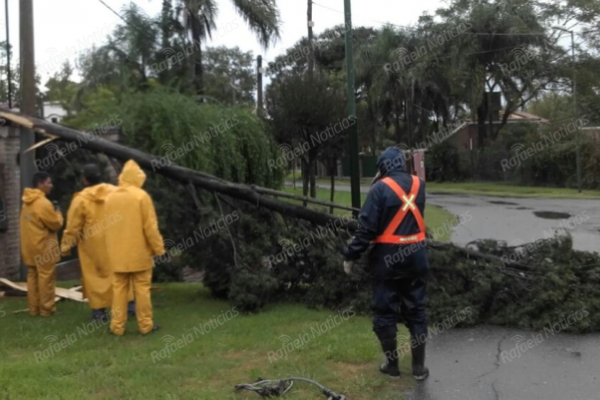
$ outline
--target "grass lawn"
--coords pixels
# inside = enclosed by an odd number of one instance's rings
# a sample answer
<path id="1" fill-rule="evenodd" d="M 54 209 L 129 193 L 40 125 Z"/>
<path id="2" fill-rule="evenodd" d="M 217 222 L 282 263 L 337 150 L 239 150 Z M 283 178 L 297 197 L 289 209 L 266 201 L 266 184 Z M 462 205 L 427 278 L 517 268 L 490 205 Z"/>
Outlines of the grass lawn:
<path id="1" fill-rule="evenodd" d="M 479 183 L 475 182 L 457 183 L 445 183 L 427 182 L 427 191 L 434 192 L 459 193 L 466 194 L 496 196 L 501 197 L 530 197 L 553 198 L 576 199 L 593 199 L 600 198 L 600 191 L 594 190 L 585 190 L 580 193 L 576 189 L 564 188 L 538 187 L 519 186 L 496 183 Z"/>
<path id="2" fill-rule="evenodd" d="M 437 192 L 492 196 L 503 197 L 530 197 L 553 198 L 576 199 L 600 199 L 600 191 L 596 190 L 585 190 L 580 194 L 577 189 L 567 188 L 538 187 L 530 186 L 523 186 L 489 182 L 467 182 L 455 183 L 447 182 L 443 183 L 433 182 L 426 182 L 426 188 L 428 192 Z M 321 179 L 317 181 L 319 185 L 330 187 L 330 179 Z M 336 179 L 336 184 L 350 185 L 349 179 Z M 361 185 L 369 185 L 372 179 L 361 179 Z M 301 186 L 302 182 L 297 180 L 297 185 Z"/>
<path id="3" fill-rule="evenodd" d="M 443 241 L 449 241 L 453 230 L 446 228 L 455 225 L 456 216 L 450 213 L 441 207 L 426 205 L 425 214 L 426 225 L 430 230 L 436 240 Z M 341 205 L 351 206 L 351 193 L 346 191 L 336 191 L 335 194 L 334 202 Z M 317 199 L 330 201 L 330 189 L 317 189 Z M 294 193 L 300 195 L 303 193 L 301 188 L 294 189 L 287 186 L 284 190 L 290 193 Z M 327 211 L 325 206 L 314 205 L 312 207 L 321 209 Z M 342 210 L 335 210 L 336 214 L 344 214 L 349 212 Z M 360 198 L 363 202 L 366 198 L 366 194 L 362 193 Z M 296 202 L 300 204 L 302 202 Z"/>
<path id="4" fill-rule="evenodd" d="M 207 289 L 198 284 L 178 284 L 159 284 L 160 290 L 153 291 L 155 321 L 162 326 L 158 332 L 145 337 L 138 335 L 135 321 L 129 320 L 125 336 L 119 338 L 109 335 L 107 324 L 96 327 L 89 325 L 90 312 L 86 304 L 64 301 L 57 304 L 60 315 L 45 319 L 11 312 L 26 307 L 26 298 L 0 298 L 0 399 L 188 399 L 192 400 L 261 399 L 256 393 L 234 393 L 234 384 L 252 382 L 259 377 L 270 379 L 298 376 L 313 378 L 353 400 L 370 399 L 402 399 L 401 392 L 415 384 L 409 376 L 410 357 L 403 357 L 400 366 L 405 376 L 399 381 L 387 380 L 377 369 L 382 357 L 368 317 L 354 316 L 332 328 L 320 328 L 335 312 L 310 310 L 301 305 L 282 304 L 269 306 L 257 315 L 239 315 L 213 329 L 206 325 L 203 335 L 198 327 L 228 311 L 234 316 L 228 304 L 211 298 Z M 315 387 L 299 383 L 290 392 L 287 399 L 325 399 Z M 297 340 L 301 336 L 309 338 L 283 358 L 270 362 L 269 357 L 286 343 Z M 168 354 L 164 347 L 185 337 L 188 344 Z M 52 342 L 56 348 L 53 355 L 49 348 Z"/>

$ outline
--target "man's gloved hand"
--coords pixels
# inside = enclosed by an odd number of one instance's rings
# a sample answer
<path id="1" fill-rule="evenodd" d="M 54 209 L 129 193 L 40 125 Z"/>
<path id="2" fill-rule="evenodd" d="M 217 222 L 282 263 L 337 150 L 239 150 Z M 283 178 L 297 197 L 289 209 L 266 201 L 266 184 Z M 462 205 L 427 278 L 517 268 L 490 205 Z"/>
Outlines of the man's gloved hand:
<path id="1" fill-rule="evenodd" d="M 355 274 L 353 270 L 354 268 L 354 261 L 345 261 L 343 262 L 344 272 L 349 276 L 355 276 Z"/>

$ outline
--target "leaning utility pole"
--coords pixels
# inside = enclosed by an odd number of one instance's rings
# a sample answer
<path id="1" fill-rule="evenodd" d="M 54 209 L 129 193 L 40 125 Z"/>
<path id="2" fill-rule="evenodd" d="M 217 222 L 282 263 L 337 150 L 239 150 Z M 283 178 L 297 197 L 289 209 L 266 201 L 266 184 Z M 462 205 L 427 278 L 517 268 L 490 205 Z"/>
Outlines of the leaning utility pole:
<path id="1" fill-rule="evenodd" d="M 20 50 L 21 94 L 20 111 L 25 114 L 32 115 L 36 115 L 35 76 L 34 43 L 33 0 L 20 0 Z M 20 129 L 20 164 L 21 192 L 30 185 L 35 171 L 35 151 L 25 151 L 35 144 L 35 136 L 33 131 L 22 127 Z M 26 279 L 25 270 L 22 266 L 21 271 L 21 279 Z"/>
<path id="2" fill-rule="evenodd" d="M 356 209 L 361 209 L 360 176 L 358 142 L 358 133 L 356 117 L 355 82 L 355 76 L 353 54 L 353 33 L 351 11 L 351 0 L 344 0 L 345 10 L 345 47 L 346 59 L 347 79 L 348 117 L 353 123 L 349 128 L 350 173 L 351 181 L 351 191 L 352 207 Z M 357 211 L 353 213 L 357 217 Z"/>

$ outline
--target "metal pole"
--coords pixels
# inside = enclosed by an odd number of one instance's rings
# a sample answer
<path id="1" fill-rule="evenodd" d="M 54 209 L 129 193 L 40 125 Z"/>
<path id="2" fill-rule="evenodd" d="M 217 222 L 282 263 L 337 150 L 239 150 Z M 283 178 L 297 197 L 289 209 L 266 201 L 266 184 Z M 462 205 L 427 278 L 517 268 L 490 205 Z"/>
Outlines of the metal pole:
<path id="1" fill-rule="evenodd" d="M 262 61 L 262 57 L 260 54 L 257 58 L 257 114 L 261 117 L 263 114 L 263 80 Z"/>
<path id="2" fill-rule="evenodd" d="M 313 80 L 314 60 L 313 32 L 313 26 L 314 24 L 312 18 L 313 4 L 313 0 L 308 0 L 307 15 L 308 37 L 309 52 L 308 59 L 308 70 L 309 84 L 312 84 Z"/>
<path id="3" fill-rule="evenodd" d="M 577 93 L 576 72 L 575 46 L 574 35 L 574 31 L 570 31 L 571 37 L 572 59 L 573 77 L 572 88 L 573 96 L 574 118 L 578 117 Z M 581 159 L 581 130 L 578 128 L 577 121 L 575 121 L 577 129 L 576 134 L 576 162 L 577 178 L 578 192 L 581 193 L 582 191 L 582 182 Z"/>
<path id="4" fill-rule="evenodd" d="M 345 44 L 346 60 L 347 78 L 348 118 L 354 122 L 349 129 L 350 173 L 351 181 L 351 191 L 352 207 L 358 209 L 361 207 L 360 181 L 359 157 L 358 142 L 358 134 L 356 116 L 355 87 L 355 76 L 353 54 L 353 34 L 351 10 L 351 0 L 344 0 L 345 12 Z M 358 212 L 354 210 L 354 216 L 358 217 Z"/>
<path id="5" fill-rule="evenodd" d="M 10 42 L 9 19 L 9 0 L 5 0 L 5 9 L 6 31 L 6 40 L 7 62 L 7 68 L 8 90 L 8 101 L 9 109 L 13 108 L 12 107 L 12 85 L 11 62 L 11 51 Z"/>
<path id="6" fill-rule="evenodd" d="M 20 0 L 20 57 L 21 79 L 21 94 L 20 111 L 25 114 L 35 116 L 36 103 L 35 80 L 34 39 L 33 8 L 32 0 Z M 31 185 L 32 179 L 35 172 L 35 151 L 24 152 L 29 148 L 34 145 L 35 141 L 34 131 L 20 127 L 20 162 L 21 192 L 25 188 Z M 23 267 L 21 270 L 21 279 L 26 279 L 26 271 Z"/>
<path id="7" fill-rule="evenodd" d="M 568 33 L 570 33 L 571 37 L 572 66 L 572 90 L 574 114 L 573 118 L 577 119 L 578 113 L 577 97 L 576 68 L 574 30 L 569 30 L 559 26 L 555 26 L 553 29 Z M 577 125 L 577 121 L 575 121 L 576 127 L 576 168 L 578 192 L 582 193 L 581 160 L 581 132 Z"/>

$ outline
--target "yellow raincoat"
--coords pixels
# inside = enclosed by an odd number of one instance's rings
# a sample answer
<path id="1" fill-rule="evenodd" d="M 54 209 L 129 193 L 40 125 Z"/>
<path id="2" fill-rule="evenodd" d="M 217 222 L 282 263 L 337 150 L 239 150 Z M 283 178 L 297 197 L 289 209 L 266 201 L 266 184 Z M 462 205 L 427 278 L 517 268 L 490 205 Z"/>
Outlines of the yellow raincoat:
<path id="1" fill-rule="evenodd" d="M 129 285 L 133 284 L 136 300 L 136 311 L 139 330 L 143 335 L 153 330 L 153 321 L 150 291 L 152 277 L 153 257 L 161 255 L 165 252 L 163 240 L 158 228 L 158 223 L 153 203 L 149 195 L 141 188 L 146 179 L 146 175 L 134 161 L 130 160 L 125 165 L 119 179 L 119 188 L 107 198 L 106 211 L 109 215 L 119 213 L 123 218 L 121 222 L 109 228 L 106 240 L 110 265 L 114 274 L 113 287 L 114 296 L 112 310 L 111 331 L 116 335 L 123 335 L 127 318 L 127 292 Z"/>
<path id="2" fill-rule="evenodd" d="M 81 266 L 84 298 L 88 298 L 90 308 L 95 309 L 107 308 L 111 306 L 113 298 L 112 287 L 112 271 L 109 264 L 106 245 L 106 233 L 111 226 L 118 225 L 122 218 L 121 213 L 108 214 L 105 208 L 107 197 L 116 190 L 116 186 L 104 183 L 89 187 L 78 193 L 74 197 L 67 215 L 67 225 L 62 237 L 61 248 L 62 255 L 68 255 L 72 247 L 78 246 L 78 253 Z"/>
<path id="3" fill-rule="evenodd" d="M 45 193 L 38 189 L 26 188 L 22 198 L 23 203 L 20 220 L 21 251 L 24 264 L 28 266 L 28 275 L 27 279 L 29 311 L 31 315 L 49 316 L 55 312 L 55 298 L 56 264 L 60 259 L 60 251 L 56 232 L 63 226 L 63 216 L 46 197 Z"/>

